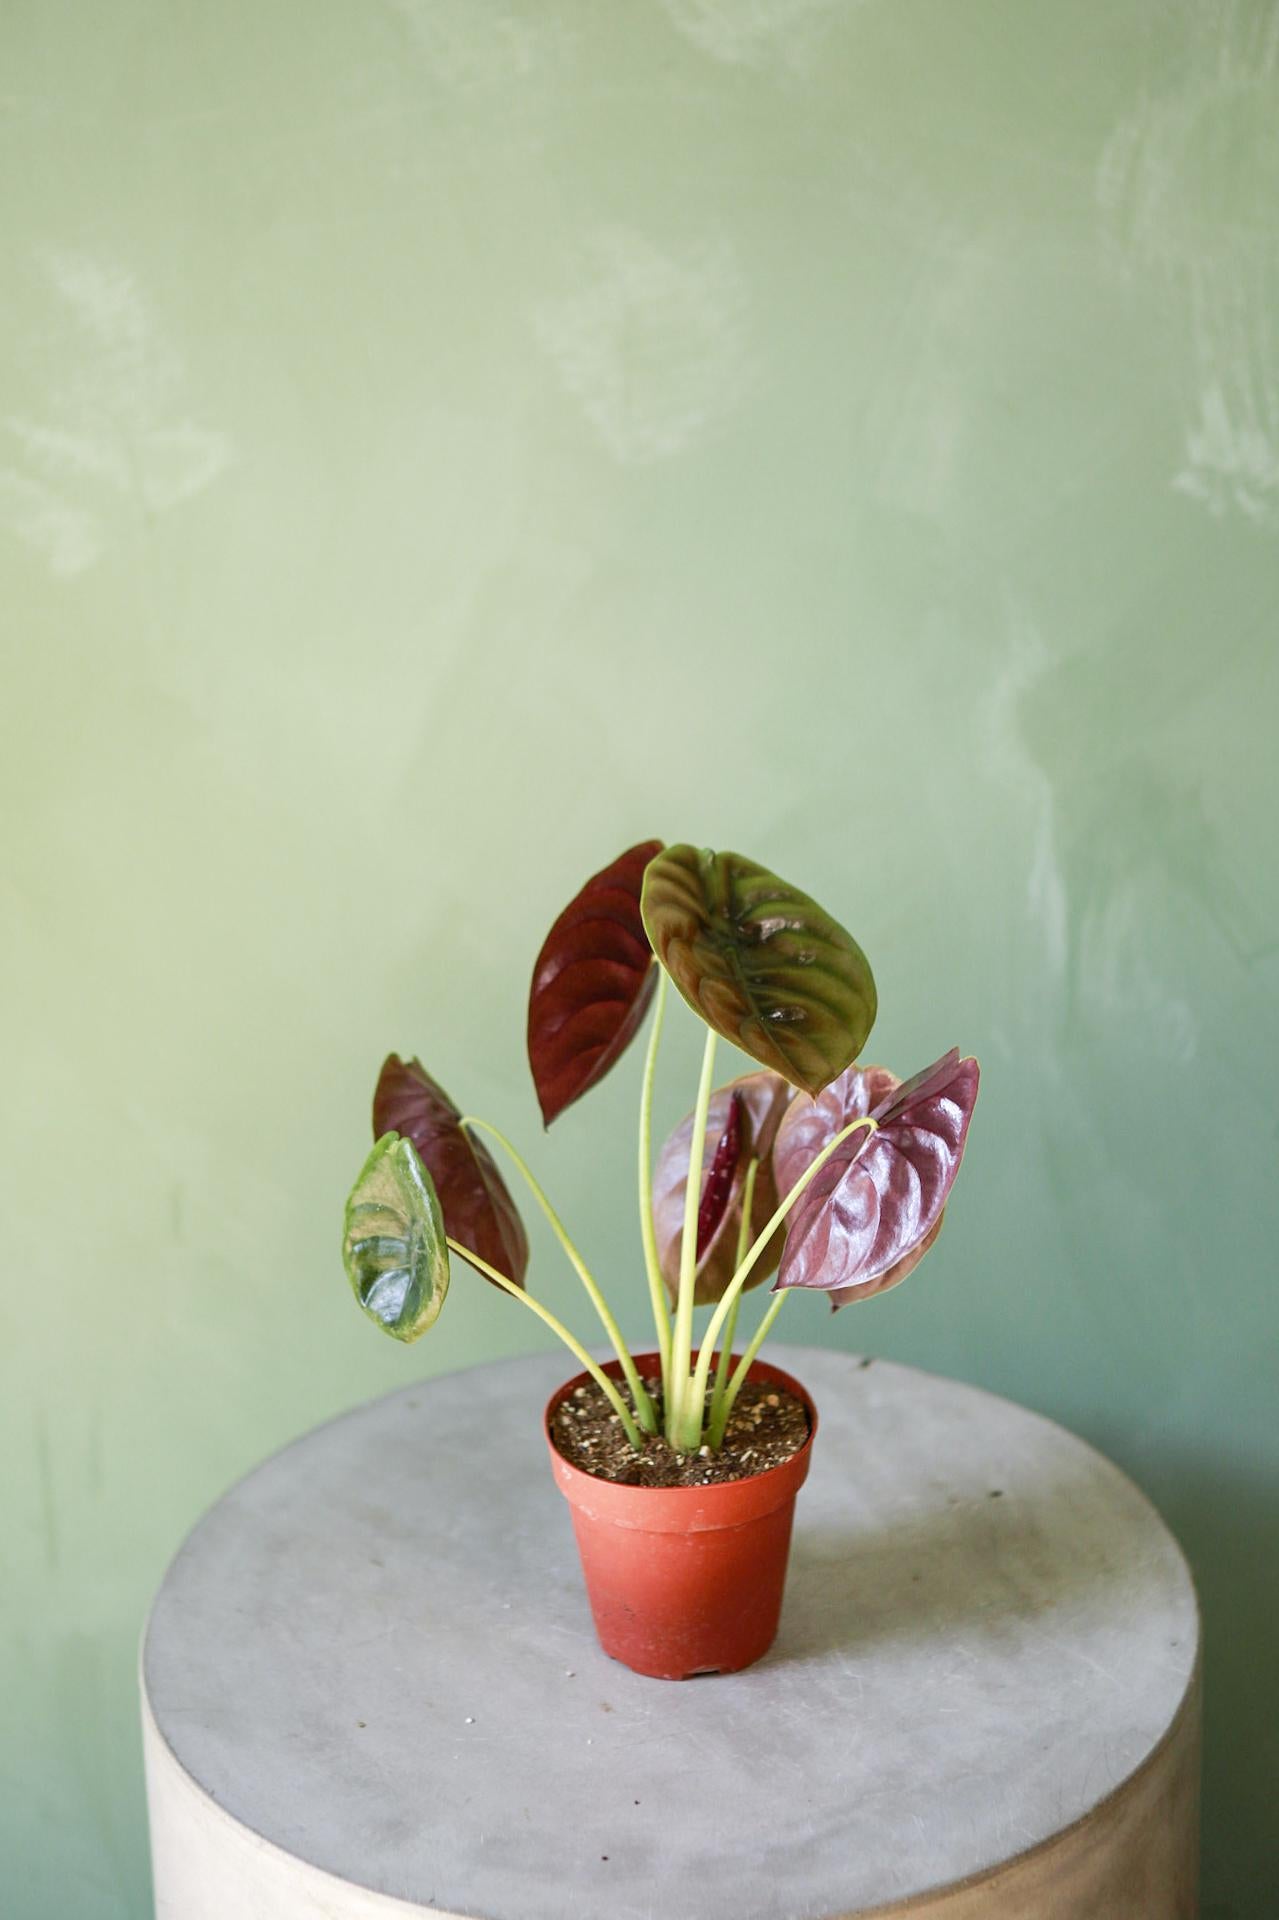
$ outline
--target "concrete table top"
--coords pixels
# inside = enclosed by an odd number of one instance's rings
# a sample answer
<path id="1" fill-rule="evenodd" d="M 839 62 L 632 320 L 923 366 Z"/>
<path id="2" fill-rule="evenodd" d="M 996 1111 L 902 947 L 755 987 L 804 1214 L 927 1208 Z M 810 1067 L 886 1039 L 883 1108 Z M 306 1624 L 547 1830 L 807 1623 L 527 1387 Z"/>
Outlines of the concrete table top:
<path id="1" fill-rule="evenodd" d="M 770 1656 L 748 1672 L 675 1684 L 640 1677 L 607 1659 L 594 1640 L 566 1508 L 553 1487 L 538 1422 L 545 1397 L 571 1367 L 552 1354 L 425 1381 L 325 1424 L 248 1475 L 199 1522 L 172 1564 L 153 1609 L 142 1655 L 160 1915 L 204 1916 L 198 1896 L 180 1896 L 157 1813 L 160 1772 L 245 1834 L 256 1858 L 280 1855 L 330 1891 L 298 1914 L 448 1913 L 492 1920 L 820 1920 L 918 1901 L 990 1874 L 1103 1811 L 1166 1744 L 1194 1693 L 1199 1640 L 1196 1601 L 1180 1550 L 1148 1502 L 1114 1466 L 1062 1429 L 992 1395 L 897 1365 L 824 1351 L 778 1348 L 772 1354 L 810 1387 L 822 1418 L 810 1480 L 800 1497 L 782 1628 Z M 282 1911 L 279 1892 L 256 1908 L 244 1894 L 241 1913 Z M 333 1886 L 359 1890 L 355 1905 L 341 1905 Z"/>

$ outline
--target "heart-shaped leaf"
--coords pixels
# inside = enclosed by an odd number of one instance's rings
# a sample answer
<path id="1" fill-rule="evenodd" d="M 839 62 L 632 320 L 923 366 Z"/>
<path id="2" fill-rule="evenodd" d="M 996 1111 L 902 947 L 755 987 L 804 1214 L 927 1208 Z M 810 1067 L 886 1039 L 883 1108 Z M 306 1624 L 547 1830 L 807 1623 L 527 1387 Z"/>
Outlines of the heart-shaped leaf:
<path id="1" fill-rule="evenodd" d="M 867 1117 L 881 1101 L 897 1091 L 902 1084 L 898 1076 L 881 1066 L 850 1067 L 814 1101 L 795 1099 L 781 1126 L 774 1149 L 774 1165 L 780 1193 L 787 1193 L 828 1142 L 850 1122 Z M 833 1157 L 814 1184 L 821 1184 L 833 1165 L 845 1168 L 867 1143 L 868 1130 L 853 1134 L 844 1149 Z"/>
<path id="2" fill-rule="evenodd" d="M 390 1131 L 379 1139 L 368 1157 L 345 1205 L 343 1262 L 360 1307 L 386 1332 L 401 1341 L 413 1342 L 431 1326 L 440 1313 L 448 1289 L 450 1271 L 443 1219 L 434 1186 L 411 1142 Z"/>
<path id="3" fill-rule="evenodd" d="M 760 1233 L 779 1202 L 773 1170 L 773 1143 L 793 1093 L 786 1081 L 774 1073 L 763 1071 L 744 1076 L 711 1094 L 707 1137 L 718 1142 L 709 1168 L 704 1168 L 699 1210 L 696 1303 L 717 1302 L 732 1276 L 744 1203 L 747 1169 L 752 1158 L 759 1160 L 751 1208 L 750 1239 Z M 694 1117 L 690 1114 L 668 1137 L 658 1157 L 653 1186 L 653 1217 L 661 1270 L 671 1301 L 677 1299 L 685 1201 Z M 784 1229 L 779 1227 L 746 1284 L 756 1286 L 775 1271 L 782 1252 Z"/>
<path id="4" fill-rule="evenodd" d="M 590 879 L 555 921 L 535 962 L 529 1000 L 527 1039 L 530 1068 L 546 1126 L 609 1071 L 639 1029 L 656 984 L 653 955 L 640 913 L 641 884 L 647 864 L 663 848 L 661 840 L 649 840 L 630 849 Z"/>
<path id="5" fill-rule="evenodd" d="M 743 856 L 678 845 L 657 855 L 646 868 L 642 896 L 643 921 L 655 952 L 690 1005 L 714 1030 L 801 1089 L 815 1095 L 856 1059 L 873 1025 L 877 1002 L 870 966 L 856 941 L 811 898 Z"/>
<path id="6" fill-rule="evenodd" d="M 382 1067 L 373 1101 L 373 1131 L 376 1138 L 392 1130 L 411 1141 L 432 1179 L 449 1236 L 522 1287 L 527 1267 L 528 1243 L 520 1216 L 486 1146 L 460 1126 L 461 1112 L 415 1058 L 407 1062 L 391 1053 Z"/>
<path id="7" fill-rule="evenodd" d="M 774 1153 L 778 1183 L 784 1193 L 830 1140 L 851 1121 L 869 1115 L 877 1121 L 877 1130 L 854 1133 L 830 1158 L 803 1195 L 790 1216 L 777 1286 L 818 1288 L 840 1296 L 836 1304 L 872 1296 L 905 1278 L 937 1236 L 946 1200 L 958 1170 L 979 1085 L 978 1063 L 953 1051 L 903 1084 L 882 1068 L 850 1069 L 812 1104 L 797 1100 L 782 1123 Z"/>
<path id="8" fill-rule="evenodd" d="M 826 1290 L 826 1295 L 833 1311 L 845 1306 L 891 1289 L 907 1277 L 931 1249 L 939 1236 L 945 1219 L 944 1208 L 931 1230 L 916 1246 L 869 1287 L 856 1285 Z"/>

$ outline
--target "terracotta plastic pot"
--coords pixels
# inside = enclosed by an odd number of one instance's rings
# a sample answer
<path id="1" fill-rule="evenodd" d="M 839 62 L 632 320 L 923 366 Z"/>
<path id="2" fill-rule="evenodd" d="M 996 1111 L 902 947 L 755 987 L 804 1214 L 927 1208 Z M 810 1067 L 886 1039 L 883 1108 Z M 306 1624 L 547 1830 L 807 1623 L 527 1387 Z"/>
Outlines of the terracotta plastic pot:
<path id="1" fill-rule="evenodd" d="M 785 1388 L 802 1400 L 809 1414 L 809 1440 L 788 1462 L 744 1480 L 706 1486 L 659 1489 L 621 1485 L 592 1476 L 569 1463 L 554 1445 L 553 1424 L 559 1405 L 590 1377 L 583 1372 L 561 1386 L 548 1401 L 544 1422 L 555 1480 L 569 1504 L 597 1635 L 605 1651 L 637 1672 L 666 1680 L 741 1670 L 760 1658 L 773 1643 L 779 1620 L 796 1494 L 806 1478 L 817 1427 L 816 1409 L 801 1383 L 773 1366 L 757 1360 L 749 1378 Z M 660 1372 L 658 1355 L 635 1356 L 642 1375 Z M 618 1378 L 621 1369 L 612 1362 L 604 1370 Z"/>

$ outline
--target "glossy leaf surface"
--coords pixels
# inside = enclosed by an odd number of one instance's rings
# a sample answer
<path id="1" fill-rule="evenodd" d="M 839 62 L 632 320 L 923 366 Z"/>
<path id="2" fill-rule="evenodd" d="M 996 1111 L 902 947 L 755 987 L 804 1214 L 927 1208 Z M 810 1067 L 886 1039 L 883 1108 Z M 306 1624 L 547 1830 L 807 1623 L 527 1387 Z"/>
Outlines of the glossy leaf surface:
<path id="1" fill-rule="evenodd" d="M 816 1095 L 857 1058 L 876 1014 L 876 990 L 868 962 L 853 937 L 808 896 L 743 856 L 680 845 L 663 851 L 648 867 L 642 893 L 643 919 L 654 950 L 692 1009 L 720 1034 L 802 1090 Z"/>
<path id="2" fill-rule="evenodd" d="M 727 1210 L 734 1180 L 741 1156 L 743 1117 L 743 1102 L 740 1090 L 731 1093 L 726 1123 L 715 1148 L 710 1168 L 705 1177 L 697 1214 L 696 1250 L 698 1261 L 703 1258 Z"/>
<path id="3" fill-rule="evenodd" d="M 945 1218 L 945 1208 L 933 1227 L 917 1245 L 890 1268 L 871 1287 L 854 1285 L 826 1290 L 832 1311 L 890 1289 L 908 1277 L 932 1248 L 940 1234 Z"/>
<path id="4" fill-rule="evenodd" d="M 346 1204 L 343 1244 L 343 1262 L 359 1305 L 382 1330 L 405 1343 L 416 1340 L 437 1319 L 448 1290 L 450 1271 L 443 1219 L 434 1186 L 411 1142 L 390 1131 L 377 1141 L 358 1177 Z"/>
<path id="5" fill-rule="evenodd" d="M 461 1112 L 415 1058 L 407 1062 L 391 1053 L 382 1067 L 373 1101 L 373 1131 L 376 1138 L 392 1130 L 411 1140 L 434 1184 L 449 1236 L 522 1287 L 528 1262 L 528 1241 L 516 1207 L 487 1148 L 459 1125 Z"/>
<path id="6" fill-rule="evenodd" d="M 699 1305 L 718 1301 L 732 1275 L 744 1202 L 747 1170 L 752 1156 L 759 1159 L 751 1211 L 751 1238 L 762 1231 L 778 1202 L 773 1169 L 773 1142 L 794 1092 L 779 1075 L 762 1070 L 742 1077 L 712 1094 L 708 1115 L 707 1140 L 717 1142 L 713 1160 L 703 1173 L 698 1239 L 699 1253 L 695 1299 Z M 669 1135 L 661 1150 L 654 1173 L 653 1218 L 662 1275 L 672 1302 L 677 1296 L 693 1118 L 691 1114 Z M 746 1285 L 754 1287 L 776 1271 L 784 1240 L 784 1229 L 777 1230 Z M 711 1205 L 713 1181 L 724 1195 Z M 733 1136 L 732 1116 L 737 1107 L 736 1140 Z M 702 1213 L 706 1213 L 707 1235 L 702 1232 Z M 730 1178 L 724 1180 L 730 1156 L 732 1161 Z"/>
<path id="7" fill-rule="evenodd" d="M 530 992 L 527 1031 L 529 1064 L 546 1126 L 609 1071 L 640 1027 L 656 983 L 653 954 L 640 913 L 641 884 L 647 864 L 663 848 L 660 839 L 636 845 L 590 879 L 556 920 L 535 962 Z"/>
<path id="8" fill-rule="evenodd" d="M 774 1155 L 779 1185 L 784 1193 L 821 1149 L 850 1121 L 870 1114 L 879 1124 L 874 1134 L 856 1133 L 825 1164 L 790 1215 L 777 1286 L 818 1288 L 839 1296 L 836 1305 L 873 1296 L 904 1279 L 937 1236 L 945 1203 L 959 1168 L 979 1084 L 978 1063 L 953 1051 L 904 1084 L 882 1068 L 850 1069 L 813 1103 L 795 1101 L 780 1129 Z"/>

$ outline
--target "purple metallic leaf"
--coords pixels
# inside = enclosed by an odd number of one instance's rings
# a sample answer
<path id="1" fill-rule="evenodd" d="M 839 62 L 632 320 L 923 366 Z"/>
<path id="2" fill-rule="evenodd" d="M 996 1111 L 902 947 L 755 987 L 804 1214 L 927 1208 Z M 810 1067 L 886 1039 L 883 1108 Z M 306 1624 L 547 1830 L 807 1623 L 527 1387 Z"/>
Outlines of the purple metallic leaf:
<path id="1" fill-rule="evenodd" d="M 960 1062 L 958 1049 L 952 1048 L 946 1055 L 908 1079 L 897 1083 L 882 1093 L 871 1110 L 873 1116 L 882 1123 L 909 1105 L 913 1106 L 949 1085 Z M 970 1062 L 974 1070 L 977 1063 Z"/>
<path id="2" fill-rule="evenodd" d="M 773 1142 L 794 1092 L 785 1080 L 770 1071 L 759 1071 L 742 1077 L 711 1094 L 707 1138 L 720 1141 L 709 1171 L 704 1168 L 699 1211 L 698 1258 L 695 1300 L 704 1305 L 718 1300 L 733 1273 L 750 1159 L 759 1159 L 751 1210 L 751 1238 L 762 1231 L 778 1202 L 773 1172 Z M 653 1218 L 663 1278 L 672 1301 L 677 1297 L 683 1230 L 683 1214 L 691 1147 L 692 1115 L 687 1116 L 663 1144 L 654 1173 Z M 730 1131 L 733 1103 L 740 1103 L 740 1137 L 726 1198 L 707 1239 L 703 1240 L 701 1226 L 716 1169 Z M 776 1270 L 785 1234 L 779 1227 L 753 1271 L 747 1287 L 758 1285 Z"/>
<path id="3" fill-rule="evenodd" d="M 863 1118 L 902 1085 L 897 1076 L 882 1066 L 850 1067 L 814 1100 L 796 1099 L 784 1118 L 774 1147 L 773 1160 L 780 1193 L 785 1194 L 837 1132 L 854 1120 Z M 865 1144 L 866 1133 L 853 1134 L 846 1150 L 850 1158 Z"/>
<path id="4" fill-rule="evenodd" d="M 782 1124 L 773 1156 L 778 1184 L 784 1194 L 827 1143 L 851 1121 L 870 1114 L 878 1123 L 876 1132 L 857 1132 L 834 1153 L 805 1192 L 790 1216 L 777 1287 L 813 1287 L 840 1296 L 834 1304 L 870 1297 L 905 1278 L 936 1237 L 945 1203 L 959 1168 L 979 1084 L 978 1063 L 953 1051 L 903 1084 L 882 1068 L 851 1068 L 810 1104 L 796 1100 Z"/>
<path id="5" fill-rule="evenodd" d="M 641 888 L 646 865 L 663 849 L 661 840 L 649 840 L 630 849 L 590 879 L 555 921 L 535 962 L 530 992 L 527 1033 L 529 1064 L 546 1126 L 609 1071 L 639 1029 L 656 984 L 653 954 L 640 913 Z"/>
<path id="6" fill-rule="evenodd" d="M 944 1208 L 931 1230 L 913 1249 L 870 1286 L 855 1285 L 827 1290 L 832 1311 L 890 1289 L 905 1279 L 916 1267 L 935 1243 L 941 1231 L 945 1216 Z"/>
<path id="7" fill-rule="evenodd" d="M 528 1263 L 528 1243 L 520 1217 L 492 1158 L 484 1145 L 460 1126 L 460 1111 L 415 1058 L 407 1062 L 392 1053 L 382 1067 L 373 1101 L 373 1129 L 375 1140 L 391 1130 L 412 1141 L 435 1186 L 447 1234 L 522 1287 Z"/>

